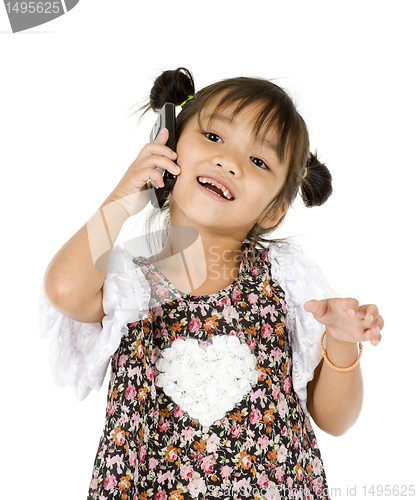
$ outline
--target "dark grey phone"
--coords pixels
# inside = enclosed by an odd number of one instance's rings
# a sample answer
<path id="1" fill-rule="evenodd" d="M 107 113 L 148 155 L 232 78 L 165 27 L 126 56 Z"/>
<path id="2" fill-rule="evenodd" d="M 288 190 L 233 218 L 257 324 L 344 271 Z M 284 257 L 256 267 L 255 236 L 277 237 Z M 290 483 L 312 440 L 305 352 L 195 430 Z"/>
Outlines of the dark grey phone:
<path id="1" fill-rule="evenodd" d="M 172 151 L 176 152 L 176 136 L 175 132 L 176 126 L 176 121 L 175 105 L 172 103 L 166 103 L 159 112 L 157 118 L 150 135 L 150 142 L 155 142 L 159 136 L 163 128 L 167 128 L 169 132 L 169 137 L 166 144 Z M 177 176 L 172 174 L 167 170 L 156 167 L 159 172 L 163 175 L 164 186 L 160 188 L 152 181 L 151 184 L 155 191 L 157 201 L 151 201 L 156 208 L 162 208 L 165 202 L 173 188 L 176 181 Z"/>

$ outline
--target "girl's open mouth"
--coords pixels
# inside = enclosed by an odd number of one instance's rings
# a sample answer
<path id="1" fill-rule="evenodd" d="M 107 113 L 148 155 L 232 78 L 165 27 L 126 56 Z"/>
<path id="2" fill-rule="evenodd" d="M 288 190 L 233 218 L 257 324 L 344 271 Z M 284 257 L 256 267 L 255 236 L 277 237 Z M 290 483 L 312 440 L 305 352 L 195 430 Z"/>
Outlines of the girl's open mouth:
<path id="1" fill-rule="evenodd" d="M 235 199 L 228 190 L 224 188 L 224 190 L 213 184 L 203 177 L 198 177 L 197 180 L 198 183 L 205 192 L 213 197 L 217 197 L 220 201 L 232 201 Z"/>

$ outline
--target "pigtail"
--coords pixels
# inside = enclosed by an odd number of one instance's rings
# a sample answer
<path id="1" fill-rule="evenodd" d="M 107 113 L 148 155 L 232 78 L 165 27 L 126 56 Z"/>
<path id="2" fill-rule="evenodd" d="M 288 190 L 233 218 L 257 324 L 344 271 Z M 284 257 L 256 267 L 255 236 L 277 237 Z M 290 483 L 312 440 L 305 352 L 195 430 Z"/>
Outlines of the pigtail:
<path id="1" fill-rule="evenodd" d="M 306 165 L 301 182 L 301 196 L 306 207 L 311 207 L 323 205 L 328 199 L 332 193 L 332 176 L 326 165 L 320 162 L 317 157 L 317 153 L 315 154 L 310 153 L 310 155 L 307 160 Z"/>
<path id="2" fill-rule="evenodd" d="M 160 110 L 166 102 L 172 102 L 175 106 L 179 106 L 187 99 L 195 94 L 195 88 L 193 76 L 190 71 L 185 68 L 180 67 L 179 69 L 165 71 L 156 79 L 150 93 L 150 98 L 148 102 L 137 111 L 143 111 L 139 119 L 139 120 L 151 109 L 156 112 Z"/>

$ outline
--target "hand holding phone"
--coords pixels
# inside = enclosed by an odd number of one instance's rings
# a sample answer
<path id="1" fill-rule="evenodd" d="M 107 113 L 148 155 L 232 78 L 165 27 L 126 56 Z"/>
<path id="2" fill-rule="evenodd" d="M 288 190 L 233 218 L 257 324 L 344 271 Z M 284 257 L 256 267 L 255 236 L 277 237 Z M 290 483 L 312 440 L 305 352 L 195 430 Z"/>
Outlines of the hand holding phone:
<path id="1" fill-rule="evenodd" d="M 177 156 L 166 144 L 169 142 L 169 130 L 163 130 L 167 127 L 160 127 L 154 131 L 157 133 L 157 137 L 153 136 L 155 142 L 151 142 L 145 145 L 139 153 L 137 157 L 129 167 L 115 188 L 110 194 L 105 203 L 116 202 L 124 208 L 129 216 L 133 216 L 139 212 L 151 201 L 156 208 L 161 208 L 171 190 L 176 180 L 176 176 L 180 174 L 180 169 L 175 163 Z M 149 190 L 150 179 L 156 189 Z M 175 128 L 172 133 L 175 134 Z"/>

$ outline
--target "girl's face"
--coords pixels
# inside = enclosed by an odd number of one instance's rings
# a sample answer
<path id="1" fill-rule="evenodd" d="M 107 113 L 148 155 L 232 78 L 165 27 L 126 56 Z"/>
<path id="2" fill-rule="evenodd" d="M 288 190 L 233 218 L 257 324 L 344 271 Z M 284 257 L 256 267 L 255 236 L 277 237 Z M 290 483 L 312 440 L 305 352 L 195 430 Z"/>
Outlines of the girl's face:
<path id="1" fill-rule="evenodd" d="M 169 200 L 171 225 L 191 226 L 214 235 L 229 237 L 243 242 L 250 230 L 256 222 L 263 227 L 271 227 L 285 214 L 286 206 L 281 207 L 272 220 L 264 218 L 267 208 L 272 200 L 277 196 L 285 181 L 288 167 L 281 163 L 276 152 L 276 137 L 272 131 L 265 136 L 263 143 L 260 139 L 255 141 L 252 126 L 256 111 L 254 107 L 248 107 L 231 120 L 232 108 L 227 108 L 219 112 L 209 126 L 209 119 L 216 105 L 216 101 L 201 112 L 200 127 L 197 115 L 188 122 L 181 135 L 177 145 L 177 162 L 181 169 L 181 173 L 177 179 Z M 211 178 L 229 189 L 234 199 L 229 201 L 209 191 L 199 183 L 198 178 Z"/>

